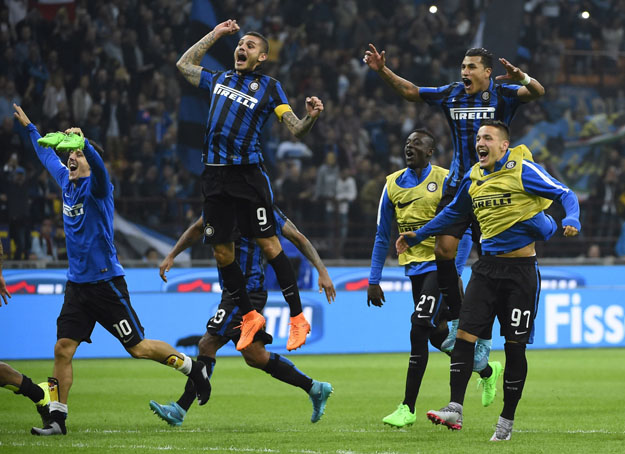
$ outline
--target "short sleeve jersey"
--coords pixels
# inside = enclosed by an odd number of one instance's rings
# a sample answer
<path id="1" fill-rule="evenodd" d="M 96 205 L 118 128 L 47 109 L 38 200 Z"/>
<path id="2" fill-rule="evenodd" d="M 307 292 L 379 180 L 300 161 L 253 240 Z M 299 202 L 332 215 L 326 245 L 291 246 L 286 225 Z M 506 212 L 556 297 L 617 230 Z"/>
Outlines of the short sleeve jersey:
<path id="1" fill-rule="evenodd" d="M 202 162 L 208 165 L 241 165 L 259 163 L 263 161 L 259 138 L 262 130 L 271 113 L 275 113 L 280 121 L 283 113 L 290 110 L 287 97 L 279 81 L 268 76 L 255 72 L 239 74 L 232 70 L 226 71 L 211 71 L 203 68 L 199 88 L 208 91 L 210 104 L 203 145 Z"/>
<path id="2" fill-rule="evenodd" d="M 464 83 L 458 82 L 439 87 L 419 87 L 419 95 L 427 104 L 440 107 L 444 114 L 451 130 L 454 152 L 449 174 L 448 185 L 455 187 L 459 184 L 465 174 L 477 161 L 477 156 L 475 148 L 475 139 L 482 120 L 490 119 L 499 120 L 509 126 L 521 102 L 517 94 L 520 85 L 506 84 L 495 84 L 491 79 L 489 89 L 469 96 L 465 91 Z"/>

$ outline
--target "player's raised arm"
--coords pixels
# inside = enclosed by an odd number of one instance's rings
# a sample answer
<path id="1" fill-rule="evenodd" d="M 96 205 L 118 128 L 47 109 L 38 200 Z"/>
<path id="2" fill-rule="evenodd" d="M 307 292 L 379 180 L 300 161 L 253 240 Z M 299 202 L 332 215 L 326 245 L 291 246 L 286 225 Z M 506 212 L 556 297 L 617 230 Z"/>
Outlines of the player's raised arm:
<path id="1" fill-rule="evenodd" d="M 282 235 L 297 247 L 317 270 L 319 275 L 318 284 L 319 288 L 319 292 L 324 291 L 327 299 L 329 303 L 335 300 L 336 292 L 332 281 L 327 270 L 318 253 L 312 244 L 305 235 L 301 233 L 291 221 L 287 220 L 282 229 Z"/>
<path id="2" fill-rule="evenodd" d="M 307 113 L 301 120 L 290 110 L 285 112 L 282 116 L 282 120 L 292 134 L 300 139 L 310 131 L 316 120 L 324 109 L 322 101 L 315 96 L 306 98 L 306 107 Z"/>
<path id="3" fill-rule="evenodd" d="M 386 66 L 385 51 L 379 53 L 373 44 L 369 44 L 369 50 L 365 51 L 365 54 L 363 60 L 369 67 L 377 72 L 383 80 L 401 96 L 408 101 L 417 102 L 422 101 L 422 100 L 419 94 L 419 87 L 407 80 L 397 75 Z"/>
<path id="4" fill-rule="evenodd" d="M 167 282 L 166 272 L 170 270 L 173 265 L 175 257 L 176 257 L 183 251 L 199 240 L 202 236 L 204 228 L 203 220 L 202 216 L 183 233 L 169 253 L 163 260 L 159 267 L 159 275 L 164 282 Z"/>
<path id="5" fill-rule="evenodd" d="M 240 29 L 235 20 L 228 20 L 219 24 L 210 32 L 202 38 L 186 51 L 178 61 L 176 65 L 178 69 L 186 79 L 193 85 L 198 87 L 200 83 L 200 77 L 202 69 L 200 65 L 202 59 L 210 47 L 220 38 L 227 35 L 231 35 L 237 33 Z"/>
<path id="6" fill-rule="evenodd" d="M 529 74 L 525 73 L 519 68 L 513 65 L 504 58 L 500 58 L 499 60 L 506 70 L 506 74 L 497 76 L 495 80 L 510 80 L 521 85 L 517 93 L 520 100 L 527 102 L 540 98 L 545 94 L 545 89 L 537 80 L 529 76 Z"/>

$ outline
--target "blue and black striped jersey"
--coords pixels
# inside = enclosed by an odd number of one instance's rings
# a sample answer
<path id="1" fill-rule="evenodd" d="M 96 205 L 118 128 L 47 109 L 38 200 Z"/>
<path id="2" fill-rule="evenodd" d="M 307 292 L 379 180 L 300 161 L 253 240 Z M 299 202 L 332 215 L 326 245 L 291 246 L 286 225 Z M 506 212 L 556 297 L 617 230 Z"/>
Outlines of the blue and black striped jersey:
<path id="1" fill-rule="evenodd" d="M 454 150 L 448 181 L 448 185 L 454 187 L 458 185 L 467 171 L 477 162 L 477 156 L 475 146 L 475 139 L 482 120 L 489 119 L 500 120 L 509 126 L 521 102 L 516 93 L 521 86 L 510 84 L 495 84 L 491 79 L 488 91 L 479 92 L 474 95 L 467 95 L 463 82 L 455 82 L 451 84 L 439 87 L 419 87 L 419 96 L 429 105 L 439 106 L 443 110 L 451 130 Z"/>
<path id="2" fill-rule="evenodd" d="M 271 113 L 275 112 L 280 120 L 283 113 L 291 110 L 287 98 L 278 80 L 256 72 L 237 74 L 234 70 L 224 71 L 212 71 L 204 68 L 202 72 L 199 87 L 210 92 L 210 105 L 203 146 L 202 161 L 208 165 L 241 165 L 258 163 L 263 161 L 260 143 L 260 136 L 262 129 Z"/>

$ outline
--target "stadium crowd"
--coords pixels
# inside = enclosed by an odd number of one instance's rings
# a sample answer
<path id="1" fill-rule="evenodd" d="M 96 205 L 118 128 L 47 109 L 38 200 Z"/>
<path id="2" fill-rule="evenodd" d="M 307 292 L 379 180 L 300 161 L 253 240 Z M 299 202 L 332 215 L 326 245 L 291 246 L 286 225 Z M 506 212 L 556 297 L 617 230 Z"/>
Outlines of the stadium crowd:
<path id="1" fill-rule="evenodd" d="M 190 43 L 191 0 L 118 0 L 107 2 L 77 0 L 48 19 L 27 1 L 5 0 L 0 9 L 0 228 L 5 234 L 1 238 L 12 260 L 64 260 L 61 196 L 48 173 L 42 168 L 13 117 L 13 102 L 23 106 L 42 133 L 80 126 L 88 138 L 103 145 L 119 215 L 175 238 L 198 217 L 200 206 L 198 169 L 187 169 L 177 155 L 177 118 L 183 82 L 174 64 Z M 303 93 L 320 96 L 326 108 L 312 133 L 299 142 L 275 122 L 267 126 L 262 146 L 278 204 L 308 235 L 325 258 L 370 258 L 379 198 L 387 174 L 404 166 L 403 141 L 415 127 L 426 127 L 440 139 L 433 162 L 446 168 L 451 160 L 451 137 L 442 114 L 426 106 L 401 101 L 361 60 L 368 42 L 386 51 L 388 66 L 399 75 L 422 86 L 439 86 L 459 79 L 459 64 L 467 48 L 472 47 L 487 1 L 438 1 L 438 11 L 432 14 L 429 3 L 403 0 L 313 0 L 304 4 L 296 0 L 229 0 L 213 3 L 222 18 L 237 18 L 242 30 L 260 30 L 270 41 L 270 54 L 261 71 L 280 79 L 296 111 L 304 109 Z M 549 247 L 550 256 L 614 256 L 618 237 L 625 228 L 625 91 L 622 87 L 625 68 L 625 0 L 593 1 L 534 0 L 526 3 L 518 54 L 503 56 L 530 73 L 546 87 L 546 97 L 520 110 L 512 125 L 513 143 L 530 138 L 537 160 L 581 195 L 583 236 L 565 248 L 556 240 Z M 199 247 L 194 256 L 203 257 L 209 249 Z M 495 66 L 493 75 L 504 74 L 503 68 Z M 625 244 L 618 249 L 625 256 Z"/>

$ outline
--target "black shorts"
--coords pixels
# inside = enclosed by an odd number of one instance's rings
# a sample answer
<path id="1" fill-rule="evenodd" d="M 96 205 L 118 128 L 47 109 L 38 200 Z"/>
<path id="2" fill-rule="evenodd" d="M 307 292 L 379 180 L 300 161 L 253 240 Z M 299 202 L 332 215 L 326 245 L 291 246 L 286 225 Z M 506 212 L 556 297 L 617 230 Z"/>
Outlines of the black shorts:
<path id="1" fill-rule="evenodd" d="M 472 273 L 461 308 L 459 325 L 459 329 L 482 338 L 485 330 L 491 333 L 495 315 L 498 319 L 501 327 L 500 333 L 506 340 L 522 343 L 533 343 L 534 321 L 537 312 L 540 292 L 540 275 L 536 257 L 508 258 L 482 256 L 472 267 Z"/>
<path id="2" fill-rule="evenodd" d="M 144 330 L 137 315 L 131 305 L 126 283 L 122 275 L 109 280 L 92 283 L 80 284 L 68 281 L 66 285 L 64 303 L 57 321 L 57 339 L 68 338 L 80 342 L 84 341 L 91 343 L 90 336 L 97 322 L 118 339 L 125 349 L 135 346 L 144 338 Z"/>
<path id="3" fill-rule="evenodd" d="M 212 335 L 221 337 L 227 340 L 232 340 L 236 345 L 240 336 L 240 327 L 242 320 L 242 316 L 239 308 L 228 292 L 224 290 L 220 304 L 216 313 L 207 323 L 206 328 L 208 333 Z M 255 310 L 262 313 L 267 301 L 267 291 L 249 292 L 250 301 Z M 272 336 L 264 330 L 259 330 L 254 337 L 254 341 L 261 341 L 264 345 L 271 344 L 273 340 Z"/>
<path id="4" fill-rule="evenodd" d="M 474 242 L 479 242 L 480 235 L 479 226 L 471 214 L 467 214 L 464 218 L 459 219 L 449 226 L 442 232 L 436 236 L 445 235 L 449 235 L 461 239 L 468 228 L 471 227 L 472 231 L 472 237 Z M 454 187 L 447 185 L 436 210 L 436 214 L 437 214 L 453 201 L 458 189 L 458 186 Z"/>
<path id="5" fill-rule="evenodd" d="M 276 231 L 272 207 L 273 203 L 273 195 L 268 176 L 261 166 L 256 164 L 245 165 L 205 166 L 202 176 L 203 212 L 205 242 L 211 244 L 229 243 L 241 236 L 249 238 L 266 238 L 274 236 Z"/>
<path id="6" fill-rule="evenodd" d="M 415 309 L 411 317 L 411 321 L 412 325 L 416 325 L 432 327 L 437 327 L 441 320 L 446 320 L 447 305 L 444 302 L 438 286 L 436 271 L 432 271 L 427 273 L 417 275 L 409 276 L 412 284 L 412 289 L 414 305 Z"/>

